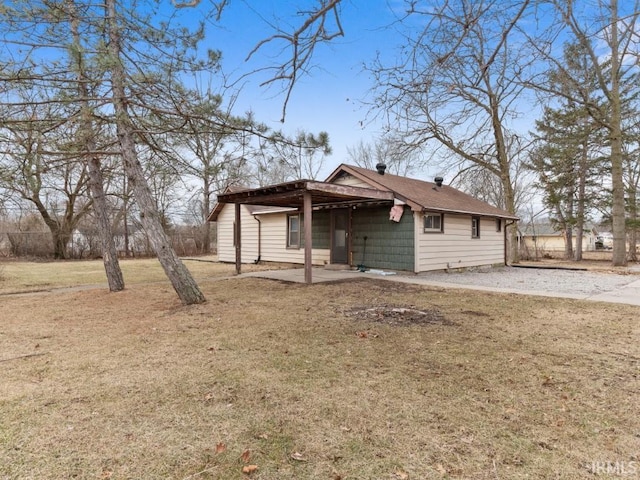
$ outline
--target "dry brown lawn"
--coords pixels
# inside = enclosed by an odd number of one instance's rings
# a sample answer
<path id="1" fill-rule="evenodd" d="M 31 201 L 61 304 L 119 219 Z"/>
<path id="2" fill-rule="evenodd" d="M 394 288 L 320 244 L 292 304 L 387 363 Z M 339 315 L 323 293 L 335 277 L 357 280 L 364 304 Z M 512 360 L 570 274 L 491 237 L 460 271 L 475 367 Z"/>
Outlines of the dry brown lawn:
<path id="1" fill-rule="evenodd" d="M 152 262 L 128 262 L 128 277 L 149 277 L 150 283 L 132 281 L 124 292 L 109 294 L 104 287 L 0 296 L 0 479 L 330 479 L 549 479 L 618 478 L 640 470 L 640 307 L 419 287 L 372 279 L 309 286 L 248 278 L 230 278 L 231 266 L 191 262 L 209 303 L 184 308 Z M 54 263 L 61 280 L 49 279 L 51 264 L 22 265 L 28 283 L 71 286 L 80 284 L 69 280 L 65 269 L 99 270 L 99 262 Z M 3 292 L 40 288 L 20 286 L 18 263 L 6 265 Z M 85 273 L 87 283 L 104 283 Z"/>

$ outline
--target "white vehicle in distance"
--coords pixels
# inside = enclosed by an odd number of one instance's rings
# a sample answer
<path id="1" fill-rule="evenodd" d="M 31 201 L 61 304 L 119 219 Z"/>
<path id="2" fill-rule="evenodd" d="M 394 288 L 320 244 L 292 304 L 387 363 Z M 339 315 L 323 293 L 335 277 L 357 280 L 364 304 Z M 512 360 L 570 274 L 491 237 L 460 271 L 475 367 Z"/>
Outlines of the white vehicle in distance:
<path id="1" fill-rule="evenodd" d="M 613 248 L 613 235 L 609 232 L 601 232 L 596 238 L 595 245 L 596 249 L 604 249 L 609 250 Z"/>

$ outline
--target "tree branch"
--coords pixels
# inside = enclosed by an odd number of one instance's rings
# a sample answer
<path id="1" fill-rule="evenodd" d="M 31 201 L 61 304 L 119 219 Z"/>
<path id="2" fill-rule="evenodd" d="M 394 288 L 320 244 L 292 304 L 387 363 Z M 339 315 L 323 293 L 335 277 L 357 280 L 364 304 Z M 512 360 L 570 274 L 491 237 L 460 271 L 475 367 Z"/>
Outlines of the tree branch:
<path id="1" fill-rule="evenodd" d="M 340 19 L 338 8 L 342 0 L 320 0 L 320 5 L 318 9 L 311 12 L 303 24 L 292 33 L 279 32 L 259 42 L 248 54 L 246 60 L 251 59 L 257 52 L 268 44 L 279 41 L 283 41 L 291 47 L 292 51 L 291 58 L 277 68 L 278 73 L 260 85 L 264 86 L 280 81 L 286 81 L 285 94 L 285 99 L 283 103 L 281 121 L 283 122 L 286 116 L 286 111 L 292 92 L 301 72 L 305 71 L 305 66 L 310 62 L 317 44 L 329 42 L 337 37 L 345 35 Z M 326 20 L 329 15 L 332 15 L 335 24 L 336 32 L 330 33 L 325 29 Z"/>
<path id="2" fill-rule="evenodd" d="M 40 353 L 35 353 L 20 355 L 3 359 L 0 359 L 0 362 L 5 362 L 20 359 L 45 355 L 49 352 L 42 352 Z"/>

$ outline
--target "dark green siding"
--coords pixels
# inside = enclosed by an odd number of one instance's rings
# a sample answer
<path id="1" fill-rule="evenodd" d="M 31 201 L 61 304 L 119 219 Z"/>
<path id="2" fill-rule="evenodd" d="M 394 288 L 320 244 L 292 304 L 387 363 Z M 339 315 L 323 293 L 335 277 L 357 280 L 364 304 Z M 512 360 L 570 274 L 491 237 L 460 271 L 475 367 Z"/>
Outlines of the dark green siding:
<path id="1" fill-rule="evenodd" d="M 400 223 L 389 220 L 390 207 L 381 208 L 360 208 L 352 211 L 352 238 L 353 260 L 354 265 L 359 265 L 363 263 L 368 268 L 414 271 L 414 229 L 413 214 L 409 208 L 405 207 Z M 366 252 L 364 252 L 364 239 L 367 235 Z"/>
<path id="2" fill-rule="evenodd" d="M 330 249 L 330 210 L 320 210 L 312 212 L 312 242 L 313 248 L 324 249 Z"/>
<path id="3" fill-rule="evenodd" d="M 327 210 L 321 210 L 312 212 L 312 244 L 313 248 L 322 249 L 330 249 L 330 212 Z M 300 234 L 300 246 L 304 247 L 304 229 Z M 304 226 L 304 215 L 300 213 L 300 218 Z"/>

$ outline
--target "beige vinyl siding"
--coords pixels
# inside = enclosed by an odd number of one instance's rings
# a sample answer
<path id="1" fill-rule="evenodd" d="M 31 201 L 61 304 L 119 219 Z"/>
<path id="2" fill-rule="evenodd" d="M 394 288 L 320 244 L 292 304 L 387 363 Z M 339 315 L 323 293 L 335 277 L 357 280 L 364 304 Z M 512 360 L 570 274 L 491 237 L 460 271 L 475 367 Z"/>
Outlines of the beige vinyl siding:
<path id="1" fill-rule="evenodd" d="M 234 236 L 233 227 L 235 220 L 235 204 L 226 204 L 223 208 L 218 217 L 217 224 L 217 242 L 218 260 L 224 262 L 235 262 L 235 247 L 233 241 Z M 241 218 L 242 234 L 241 243 L 242 247 L 241 256 L 242 263 L 252 263 L 258 258 L 258 223 L 254 217 L 248 211 L 246 206 L 241 205 Z"/>
<path id="2" fill-rule="evenodd" d="M 362 180 L 351 175 L 344 175 L 332 182 L 334 184 L 350 186 L 368 188 L 374 188 L 370 184 Z"/>
<path id="3" fill-rule="evenodd" d="M 563 236 L 559 235 L 540 235 L 535 237 L 535 242 L 533 236 L 527 236 L 522 238 L 520 242 L 524 242 L 524 248 L 528 250 L 530 254 L 537 252 L 539 253 L 550 252 L 559 252 L 565 250 L 565 240 Z M 584 233 L 582 244 L 582 251 L 588 251 L 595 250 L 595 237 L 587 232 Z M 572 238 L 572 245 L 575 250 L 576 247 L 576 239 L 574 235 Z"/>
<path id="4" fill-rule="evenodd" d="M 287 248 L 286 244 L 287 236 L 287 215 L 283 213 L 275 213 L 273 214 L 265 214 L 258 216 L 262 223 L 262 244 L 261 259 L 265 261 L 276 262 L 282 262 L 304 264 L 304 248 Z M 312 249 L 312 263 L 315 265 L 321 265 L 329 261 L 329 249 Z"/>
<path id="5" fill-rule="evenodd" d="M 561 236 L 556 236 L 543 235 L 539 236 L 536 236 L 534 242 L 533 237 L 525 237 L 525 242 L 527 247 L 531 249 L 538 248 L 539 250 L 543 250 L 564 251 L 565 247 L 565 239 Z M 575 245 L 575 238 L 574 243 Z"/>
<path id="6" fill-rule="evenodd" d="M 294 263 L 304 264 L 304 248 L 296 249 L 290 249 L 286 248 L 287 224 L 287 213 L 267 213 L 256 215 L 261 224 L 261 240 L 260 261 Z M 227 203 L 221 211 L 217 222 L 218 260 L 224 262 L 235 262 L 235 248 L 233 244 L 233 224 L 235 220 L 235 206 Z M 241 259 L 243 263 L 253 263 L 258 257 L 258 233 L 259 223 L 247 210 L 245 206 L 241 206 L 242 246 Z M 312 262 L 316 265 L 322 265 L 330 259 L 329 249 L 312 249 Z"/>
<path id="7" fill-rule="evenodd" d="M 416 254 L 416 272 L 447 269 L 463 268 L 504 263 L 504 231 L 496 232 L 496 223 L 494 217 L 481 217 L 480 224 L 480 238 L 471 238 L 471 215 L 444 214 L 444 233 L 423 233 L 423 214 L 418 212 L 415 214 Z M 504 230 L 504 221 L 501 229 Z"/>

